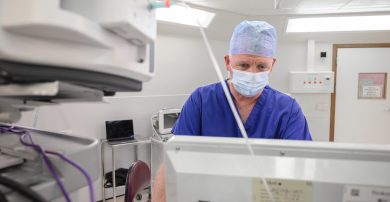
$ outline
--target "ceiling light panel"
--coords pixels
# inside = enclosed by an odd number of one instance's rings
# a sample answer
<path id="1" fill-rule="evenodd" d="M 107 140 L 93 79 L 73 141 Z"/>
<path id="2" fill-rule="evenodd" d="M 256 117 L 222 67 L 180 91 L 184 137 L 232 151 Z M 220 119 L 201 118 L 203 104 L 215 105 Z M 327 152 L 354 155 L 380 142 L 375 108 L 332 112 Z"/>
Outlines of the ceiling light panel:
<path id="1" fill-rule="evenodd" d="M 320 32 L 343 31 L 367 31 L 386 30 L 390 30 L 390 15 L 379 15 L 377 16 L 359 16 L 337 17 L 329 17 L 307 18 L 301 18 L 289 19 L 287 27 L 286 32 L 290 33 L 305 32 Z"/>
<path id="2" fill-rule="evenodd" d="M 205 28 L 209 26 L 215 15 L 215 13 L 213 13 L 198 9 L 189 8 L 182 6 L 178 5 L 174 5 L 169 8 L 161 8 L 157 9 L 156 13 L 156 17 L 158 21 L 166 22 L 170 23 L 174 23 L 193 26 L 198 26 L 198 21 L 201 26 Z"/>

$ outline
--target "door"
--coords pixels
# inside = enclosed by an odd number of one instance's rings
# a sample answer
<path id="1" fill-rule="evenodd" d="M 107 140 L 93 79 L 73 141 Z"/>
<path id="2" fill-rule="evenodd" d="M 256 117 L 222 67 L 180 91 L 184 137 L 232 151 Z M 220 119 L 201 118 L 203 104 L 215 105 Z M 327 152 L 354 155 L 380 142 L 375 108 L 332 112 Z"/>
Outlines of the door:
<path id="1" fill-rule="evenodd" d="M 359 73 L 361 79 L 364 75 L 360 73 L 388 73 L 383 85 L 389 85 L 390 67 L 390 46 L 388 47 L 366 48 L 338 48 L 337 52 L 336 85 L 335 107 L 334 126 L 334 142 L 341 142 L 367 143 L 382 144 L 390 144 L 390 111 L 389 86 L 384 86 L 384 99 L 372 98 L 380 95 L 377 94 L 370 95 L 369 89 L 370 81 L 364 85 L 363 80 L 359 83 Z M 363 96 L 359 98 L 358 93 L 359 86 L 364 86 L 365 91 Z M 375 85 L 380 87 L 377 90 L 379 90 L 381 85 Z M 362 95 L 362 90 L 359 94 Z M 385 74 L 378 74 L 383 76 Z"/>

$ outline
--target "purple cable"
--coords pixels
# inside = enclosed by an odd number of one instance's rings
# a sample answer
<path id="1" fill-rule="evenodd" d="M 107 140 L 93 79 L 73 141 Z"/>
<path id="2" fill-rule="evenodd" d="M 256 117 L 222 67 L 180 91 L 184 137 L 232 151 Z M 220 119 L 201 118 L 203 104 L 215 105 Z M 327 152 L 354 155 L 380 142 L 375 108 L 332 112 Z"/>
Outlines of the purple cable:
<path id="1" fill-rule="evenodd" d="M 71 202 L 69 195 L 68 195 L 64 186 L 50 161 L 46 155 L 45 153 L 52 155 L 58 156 L 59 157 L 76 168 L 77 169 L 84 175 L 87 180 L 88 186 L 89 186 L 90 198 L 91 202 L 95 202 L 94 198 L 94 194 L 92 181 L 89 175 L 83 168 L 73 161 L 65 156 L 57 152 L 51 151 L 44 151 L 42 147 L 38 145 L 34 144 L 30 133 L 26 130 L 20 129 L 13 126 L 6 126 L 2 125 L 4 126 L 0 126 L 0 133 L 9 132 L 11 132 L 20 135 L 20 141 L 23 145 L 34 148 L 34 150 L 41 154 L 43 158 L 46 165 L 59 186 L 67 202 Z M 23 138 L 27 136 L 30 142 L 30 143 L 26 142 Z"/>
<path id="2" fill-rule="evenodd" d="M 88 173 L 83 168 L 73 161 L 65 156 L 57 152 L 51 151 L 45 151 L 38 145 L 33 144 L 32 137 L 31 139 L 31 134 L 27 131 L 19 130 L 21 131 L 12 131 L 22 134 L 23 131 L 24 133 L 21 137 L 21 142 L 27 146 L 29 146 L 28 143 L 24 142 L 23 138 L 27 136 L 32 144 L 39 147 L 39 148 L 47 154 L 54 155 L 59 157 L 80 171 L 85 177 L 87 181 L 89 188 L 90 198 L 91 202 L 95 202 L 94 195 L 94 193 L 92 181 Z"/>
<path id="3" fill-rule="evenodd" d="M 13 126 L 6 126 L 2 125 L 0 128 L 0 132 L 2 133 L 7 132 L 11 132 L 15 134 L 20 135 L 20 142 L 24 145 L 30 147 L 32 147 L 35 151 L 41 155 L 43 159 L 45 164 L 48 168 L 50 172 L 55 179 L 57 183 L 67 202 L 71 202 L 69 195 L 67 193 L 65 188 L 63 184 L 60 180 L 59 177 L 50 161 L 44 152 L 44 151 L 41 146 L 37 145 L 34 144 L 30 135 L 29 131 L 17 128 Z M 23 136 L 24 138 L 26 135 L 29 139 L 31 143 L 28 143 L 23 140 Z"/>
<path id="4" fill-rule="evenodd" d="M 24 131 L 24 134 L 20 134 L 20 142 L 24 145 L 30 147 L 31 147 L 41 155 L 48 169 L 57 183 L 67 202 L 71 202 L 69 195 L 66 190 L 65 187 L 59 177 L 58 173 L 56 172 L 54 167 L 46 155 L 45 152 L 42 147 L 31 142 L 32 143 L 28 143 L 23 139 L 25 136 L 29 137 L 30 140 L 33 140 L 32 139 L 28 131 Z M 11 132 L 13 132 L 12 129 Z"/>
<path id="5" fill-rule="evenodd" d="M 90 198 L 91 202 L 95 202 L 94 195 L 94 193 L 92 181 L 89 175 L 83 168 L 73 161 L 65 156 L 57 152 L 47 150 L 46 153 L 48 154 L 55 155 L 59 157 L 76 168 L 77 169 L 84 175 L 87 180 L 89 188 L 90 196 Z"/>

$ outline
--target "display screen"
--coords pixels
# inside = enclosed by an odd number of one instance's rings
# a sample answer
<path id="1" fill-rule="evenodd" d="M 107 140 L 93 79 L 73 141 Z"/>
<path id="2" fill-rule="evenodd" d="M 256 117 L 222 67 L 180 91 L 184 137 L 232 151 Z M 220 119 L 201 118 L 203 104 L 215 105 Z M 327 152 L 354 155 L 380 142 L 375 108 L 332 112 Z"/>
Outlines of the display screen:
<path id="1" fill-rule="evenodd" d="M 133 120 L 119 120 L 115 121 L 106 121 L 106 136 L 107 140 L 117 140 L 130 139 L 134 139 L 134 133 L 133 124 Z"/>
<path id="2" fill-rule="evenodd" d="M 170 128 L 172 128 L 178 118 L 180 113 L 172 113 L 168 114 L 164 114 L 164 127 L 165 129 Z"/>

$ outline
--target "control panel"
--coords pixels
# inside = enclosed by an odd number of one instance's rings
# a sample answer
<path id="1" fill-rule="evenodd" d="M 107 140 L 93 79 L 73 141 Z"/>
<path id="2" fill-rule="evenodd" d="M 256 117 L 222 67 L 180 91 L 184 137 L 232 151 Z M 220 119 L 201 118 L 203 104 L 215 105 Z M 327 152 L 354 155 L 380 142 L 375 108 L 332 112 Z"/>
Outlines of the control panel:
<path id="1" fill-rule="evenodd" d="M 333 93 L 334 91 L 334 72 L 328 71 L 322 71 L 320 72 L 290 72 L 290 93 Z"/>

